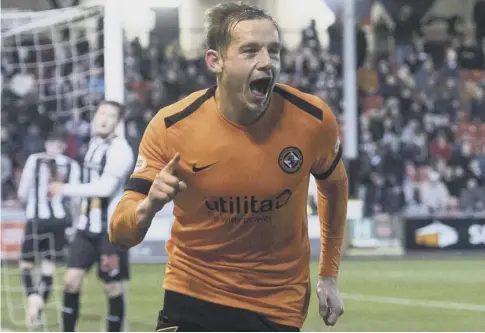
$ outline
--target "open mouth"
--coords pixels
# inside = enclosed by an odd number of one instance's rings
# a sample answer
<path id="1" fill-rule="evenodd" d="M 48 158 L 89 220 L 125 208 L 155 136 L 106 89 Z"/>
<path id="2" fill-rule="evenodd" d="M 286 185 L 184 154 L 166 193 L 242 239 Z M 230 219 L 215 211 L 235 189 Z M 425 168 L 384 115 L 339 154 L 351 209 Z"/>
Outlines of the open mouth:
<path id="1" fill-rule="evenodd" d="M 271 79 L 269 78 L 260 78 L 262 79 L 257 79 L 253 81 L 249 84 L 249 87 L 253 94 L 257 97 L 265 97 L 269 91 L 271 83 Z"/>

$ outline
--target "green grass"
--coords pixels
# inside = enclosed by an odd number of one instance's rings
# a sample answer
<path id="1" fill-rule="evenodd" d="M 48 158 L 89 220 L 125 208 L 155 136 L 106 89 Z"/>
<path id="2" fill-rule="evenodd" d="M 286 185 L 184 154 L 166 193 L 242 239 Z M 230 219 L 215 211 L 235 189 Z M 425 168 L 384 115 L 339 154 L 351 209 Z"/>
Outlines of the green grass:
<path id="1" fill-rule="evenodd" d="M 339 280 L 341 292 L 350 295 L 368 295 L 372 297 L 387 297 L 417 300 L 475 304 L 485 307 L 485 267 L 482 259 L 453 259 L 373 261 L 343 261 Z M 355 300 L 344 298 L 345 313 L 335 328 L 326 328 L 318 314 L 318 302 L 314 292 L 308 316 L 304 326 L 305 331 L 485 331 L 485 312 L 455 309 L 449 309 L 438 304 L 434 307 L 406 305 L 377 302 L 373 299 Z M 134 264 L 132 268 L 132 279 L 128 286 L 128 331 L 153 331 L 158 311 L 160 310 L 163 292 L 161 286 L 164 270 L 163 265 L 148 265 Z M 25 298 L 21 288 L 16 268 L 5 268 L 2 273 L 1 304 L 1 328 L 25 332 L 24 322 L 23 303 Z M 101 285 L 92 272 L 85 283 L 78 328 L 79 331 L 105 331 L 104 319 L 106 311 L 106 302 Z M 50 331 L 59 331 L 57 320 L 62 300 L 61 285 L 63 271 L 59 270 L 57 274 L 57 288 L 46 312 Z M 317 274 L 317 264 L 312 264 L 313 277 Z M 54 306 L 56 302 L 58 306 L 58 311 Z M 8 284 L 10 292 L 6 290 Z"/>

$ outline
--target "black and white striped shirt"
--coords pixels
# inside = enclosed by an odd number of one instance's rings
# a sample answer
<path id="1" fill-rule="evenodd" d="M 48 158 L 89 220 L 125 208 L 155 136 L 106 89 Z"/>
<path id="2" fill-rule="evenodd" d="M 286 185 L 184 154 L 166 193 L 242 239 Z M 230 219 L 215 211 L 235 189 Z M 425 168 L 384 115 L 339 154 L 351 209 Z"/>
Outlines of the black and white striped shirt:
<path id="1" fill-rule="evenodd" d="M 133 151 L 126 140 L 121 137 L 117 137 L 107 140 L 96 137 L 91 140 L 87 151 L 85 157 L 82 170 L 82 184 L 69 184 L 64 186 L 63 193 L 69 196 L 81 197 L 81 213 L 77 225 L 77 229 L 96 234 L 108 232 L 108 223 L 115 208 L 122 196 L 126 180 L 132 170 L 134 161 Z"/>
<path id="2" fill-rule="evenodd" d="M 61 195 L 49 196 L 48 191 L 49 183 L 53 181 L 59 181 L 65 183 L 80 183 L 80 167 L 77 162 L 64 155 L 60 154 L 52 156 L 45 153 L 37 153 L 29 156 L 22 173 L 18 191 L 18 196 L 20 200 L 26 207 L 26 215 L 27 219 L 61 219 L 68 218 L 71 214 L 71 208 L 66 198 Z"/>

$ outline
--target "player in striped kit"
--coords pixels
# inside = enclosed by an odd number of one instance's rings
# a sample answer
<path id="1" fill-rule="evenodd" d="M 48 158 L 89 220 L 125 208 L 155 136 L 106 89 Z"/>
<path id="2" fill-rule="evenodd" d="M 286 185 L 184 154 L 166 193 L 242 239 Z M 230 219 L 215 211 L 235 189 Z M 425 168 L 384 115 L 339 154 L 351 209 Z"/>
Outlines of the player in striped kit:
<path id="1" fill-rule="evenodd" d="M 30 155 L 23 170 L 18 191 L 18 196 L 25 209 L 27 220 L 21 251 L 20 267 L 22 280 L 28 299 L 26 315 L 26 323 L 28 327 L 34 328 L 40 325 L 40 316 L 51 291 L 53 280 L 53 274 L 55 270 L 55 258 L 59 256 L 65 245 L 65 230 L 72 224 L 73 206 L 67 198 L 61 195 L 49 196 L 48 191 L 49 182 L 53 180 L 62 183 L 78 183 L 80 179 L 80 168 L 78 163 L 63 154 L 66 147 L 62 134 L 56 132 L 49 135 L 46 141 L 45 152 Z M 33 270 L 36 263 L 41 265 L 41 277 L 38 285 L 34 283 Z"/>
<path id="2" fill-rule="evenodd" d="M 76 229 L 76 233 L 69 248 L 68 267 L 65 277 L 63 316 L 63 331 L 74 331 L 79 311 L 79 294 L 84 276 L 94 263 L 98 263 L 98 277 L 104 282 L 106 295 L 109 301 L 109 311 L 107 319 L 107 331 L 120 331 L 123 325 L 125 308 L 122 282 L 129 279 L 129 273 L 128 252 L 120 250 L 110 243 L 108 233 L 108 225 L 111 215 L 122 195 L 127 177 L 132 170 L 134 161 L 133 152 L 125 139 L 116 135 L 116 129 L 123 116 L 123 106 L 116 102 L 105 101 L 100 104 L 94 118 L 96 136 L 91 139 L 84 161 L 82 172 L 82 184 L 71 184 L 53 183 L 50 187 L 52 193 L 60 193 L 64 195 L 82 198 L 81 207 L 81 214 Z"/>

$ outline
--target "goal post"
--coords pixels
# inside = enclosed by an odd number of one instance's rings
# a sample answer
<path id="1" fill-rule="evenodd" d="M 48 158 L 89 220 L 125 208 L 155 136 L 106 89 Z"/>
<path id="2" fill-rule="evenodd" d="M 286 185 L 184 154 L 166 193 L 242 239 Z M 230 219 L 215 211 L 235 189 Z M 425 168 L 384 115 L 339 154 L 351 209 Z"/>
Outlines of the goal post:
<path id="1" fill-rule="evenodd" d="M 119 12 L 119 4 L 120 0 L 105 0 L 104 9 L 105 13 L 104 20 L 104 60 L 105 100 L 112 100 L 124 104 L 125 99 L 124 92 L 125 87 L 124 76 L 124 52 L 123 48 L 124 42 L 122 22 Z M 123 120 L 117 128 L 117 134 L 124 137 L 125 124 Z"/>

